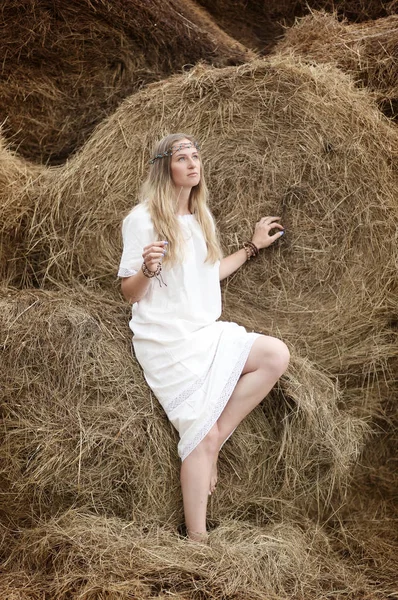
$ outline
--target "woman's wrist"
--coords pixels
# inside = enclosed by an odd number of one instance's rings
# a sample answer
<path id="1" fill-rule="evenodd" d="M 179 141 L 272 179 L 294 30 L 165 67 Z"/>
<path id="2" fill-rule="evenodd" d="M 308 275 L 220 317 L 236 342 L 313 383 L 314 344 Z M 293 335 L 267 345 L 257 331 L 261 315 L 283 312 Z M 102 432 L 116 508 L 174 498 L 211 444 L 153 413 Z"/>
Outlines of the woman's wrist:
<path id="1" fill-rule="evenodd" d="M 259 248 L 251 241 L 246 241 L 248 242 L 244 242 L 243 247 L 245 251 L 247 256 L 247 260 L 251 260 L 251 258 L 256 257 L 258 256 L 259 252 Z"/>
<path id="2" fill-rule="evenodd" d="M 144 261 L 141 268 L 142 272 L 147 278 L 151 278 L 159 276 L 160 273 L 162 269 L 161 263 L 159 262 L 155 271 L 153 271 L 149 269 Z"/>
<path id="3" fill-rule="evenodd" d="M 164 281 L 161 274 L 162 269 L 162 265 L 161 262 L 158 263 L 155 271 L 151 271 L 150 268 L 149 270 L 144 260 L 142 265 L 141 270 L 144 275 L 146 278 L 151 279 L 155 277 L 159 283 L 159 284 L 161 288 L 163 283 L 167 288 L 167 284 Z"/>

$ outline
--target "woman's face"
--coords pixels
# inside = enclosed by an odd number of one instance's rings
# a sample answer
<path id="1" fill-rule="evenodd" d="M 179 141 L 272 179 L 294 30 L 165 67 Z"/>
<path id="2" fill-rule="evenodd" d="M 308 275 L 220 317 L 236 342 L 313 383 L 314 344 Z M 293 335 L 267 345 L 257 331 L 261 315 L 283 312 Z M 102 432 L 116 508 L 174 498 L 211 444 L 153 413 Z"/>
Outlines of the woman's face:
<path id="1" fill-rule="evenodd" d="M 199 153 L 197 149 L 191 141 L 187 139 L 182 139 L 174 144 L 172 148 L 173 152 L 170 165 L 171 171 L 171 175 L 174 185 L 177 187 L 191 188 L 199 184 L 201 172 L 201 167 Z"/>

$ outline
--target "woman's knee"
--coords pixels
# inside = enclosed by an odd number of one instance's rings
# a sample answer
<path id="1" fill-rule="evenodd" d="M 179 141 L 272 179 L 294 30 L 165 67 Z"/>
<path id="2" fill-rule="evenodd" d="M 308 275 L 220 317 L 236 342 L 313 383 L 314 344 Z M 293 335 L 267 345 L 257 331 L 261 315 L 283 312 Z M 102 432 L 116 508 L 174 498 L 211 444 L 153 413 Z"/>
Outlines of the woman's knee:
<path id="1" fill-rule="evenodd" d="M 286 344 L 281 340 L 277 338 L 268 338 L 265 338 L 263 359 L 262 364 L 267 370 L 271 369 L 276 378 L 281 377 L 288 367 L 290 359 L 290 353 Z"/>

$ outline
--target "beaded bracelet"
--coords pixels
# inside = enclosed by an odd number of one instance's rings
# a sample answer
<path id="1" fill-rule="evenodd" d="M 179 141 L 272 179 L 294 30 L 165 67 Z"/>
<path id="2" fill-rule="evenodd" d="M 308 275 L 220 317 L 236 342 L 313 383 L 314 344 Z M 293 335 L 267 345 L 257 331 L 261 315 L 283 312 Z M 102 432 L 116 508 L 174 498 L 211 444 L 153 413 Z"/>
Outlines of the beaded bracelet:
<path id="1" fill-rule="evenodd" d="M 156 277 L 156 278 L 159 283 L 159 284 L 161 288 L 163 283 L 167 288 L 167 285 L 164 281 L 161 274 L 162 269 L 162 265 L 159 261 L 156 271 L 150 271 L 147 267 L 144 261 L 141 268 L 143 273 L 147 278 L 151 278 Z"/>
<path id="2" fill-rule="evenodd" d="M 247 256 L 247 260 L 249 260 L 253 257 L 257 257 L 259 253 L 259 249 L 257 247 L 253 242 L 249 241 L 248 241 L 243 244 L 243 248 L 245 249 Z"/>
<path id="3" fill-rule="evenodd" d="M 147 267 L 145 262 L 143 262 L 142 267 L 141 266 L 143 274 L 148 278 L 152 278 L 156 276 L 157 278 L 161 272 L 162 268 L 161 263 L 159 263 L 157 268 L 156 271 L 150 271 Z"/>

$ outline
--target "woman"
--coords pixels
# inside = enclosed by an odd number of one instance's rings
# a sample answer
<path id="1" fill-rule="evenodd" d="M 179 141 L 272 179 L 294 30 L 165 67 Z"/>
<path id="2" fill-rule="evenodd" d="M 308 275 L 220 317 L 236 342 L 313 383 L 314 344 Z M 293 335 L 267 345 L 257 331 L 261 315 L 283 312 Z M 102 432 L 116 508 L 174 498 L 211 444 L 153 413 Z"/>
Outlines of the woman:
<path id="1" fill-rule="evenodd" d="M 173 134 L 162 139 L 154 150 L 147 179 L 143 186 L 141 201 L 123 221 L 124 248 L 119 271 L 123 296 L 133 304 L 131 326 L 135 353 L 143 369 L 146 380 L 180 435 L 178 450 L 181 461 L 181 481 L 185 519 L 188 536 L 195 540 L 204 540 L 206 536 L 206 514 L 208 494 L 214 491 L 217 479 L 217 459 L 220 448 L 245 416 L 254 409 L 273 387 L 288 366 L 289 352 L 285 344 L 276 338 L 248 332 L 238 324 L 218 321 L 221 311 L 220 281 L 234 272 L 261 249 L 271 245 L 284 233 L 278 217 L 264 217 L 256 225 L 252 240 L 235 253 L 222 258 L 213 219 L 207 205 L 207 192 L 198 144 L 191 135 Z"/>

